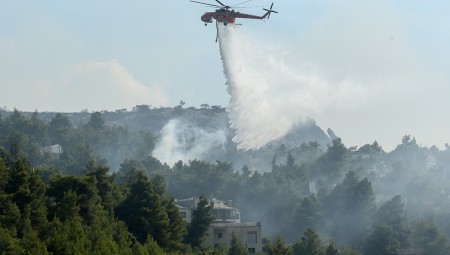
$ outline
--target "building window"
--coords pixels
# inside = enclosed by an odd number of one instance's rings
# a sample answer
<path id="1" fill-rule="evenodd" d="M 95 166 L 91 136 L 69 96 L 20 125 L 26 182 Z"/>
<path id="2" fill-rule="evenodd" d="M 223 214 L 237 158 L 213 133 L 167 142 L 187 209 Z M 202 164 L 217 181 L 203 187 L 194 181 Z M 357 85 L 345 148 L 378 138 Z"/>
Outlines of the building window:
<path id="1" fill-rule="evenodd" d="M 251 254 L 255 254 L 256 252 L 255 248 L 248 248 L 248 253 Z"/>
<path id="2" fill-rule="evenodd" d="M 222 238 L 222 233 L 218 233 L 218 237 L 219 239 Z"/>
<path id="3" fill-rule="evenodd" d="M 181 218 L 186 218 L 186 212 L 182 212 L 184 211 L 180 212 L 180 215 L 183 217 Z"/>
<path id="4" fill-rule="evenodd" d="M 248 232 L 247 235 L 248 244 L 251 245 L 253 245 L 257 243 L 257 232 L 255 231 L 250 231 L 252 232 Z"/>

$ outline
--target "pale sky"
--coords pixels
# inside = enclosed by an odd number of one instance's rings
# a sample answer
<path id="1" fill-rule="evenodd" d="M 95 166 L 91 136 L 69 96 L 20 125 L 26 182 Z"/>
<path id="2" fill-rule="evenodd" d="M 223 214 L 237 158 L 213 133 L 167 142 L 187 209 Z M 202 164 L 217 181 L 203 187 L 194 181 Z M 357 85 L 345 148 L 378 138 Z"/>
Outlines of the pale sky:
<path id="1" fill-rule="evenodd" d="M 0 106 L 25 111 L 63 111 L 131 109 L 134 105 L 175 106 L 182 100 L 189 106 L 199 107 L 203 103 L 227 106 L 230 99 L 226 89 L 223 68 L 215 38 L 215 26 L 205 27 L 199 17 L 210 8 L 183 0 L 120 0 L 69 1 L 47 0 L 0 0 Z M 275 14 L 267 21 L 242 20 L 238 32 L 246 35 L 257 46 L 265 47 L 281 54 L 275 58 L 292 67 L 313 66 L 314 74 L 327 82 L 331 87 L 335 86 L 336 101 L 322 107 L 312 118 L 325 130 L 330 126 L 347 146 L 362 145 L 376 140 L 387 150 L 393 149 L 405 134 L 411 134 L 423 145 L 437 145 L 442 148 L 445 143 L 450 143 L 450 49 L 450 3 L 446 0 L 307 0 L 278 0 L 273 6 L 280 14 Z M 269 6 L 271 1 L 253 0 L 248 6 Z M 240 10 L 253 14 L 263 15 L 261 8 Z M 242 1 L 230 0 L 227 4 L 232 5 Z"/>

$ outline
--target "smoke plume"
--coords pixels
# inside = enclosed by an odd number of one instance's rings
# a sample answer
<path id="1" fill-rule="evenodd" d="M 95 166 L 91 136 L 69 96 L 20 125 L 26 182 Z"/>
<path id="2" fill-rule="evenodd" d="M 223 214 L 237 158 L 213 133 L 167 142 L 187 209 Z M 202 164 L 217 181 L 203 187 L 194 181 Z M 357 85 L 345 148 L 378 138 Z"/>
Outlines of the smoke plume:
<path id="1" fill-rule="evenodd" d="M 157 158 L 162 162 L 172 165 L 181 160 L 185 162 L 195 159 L 203 160 L 207 160 L 212 157 L 208 154 L 212 149 L 224 147 L 226 140 L 226 134 L 224 130 L 209 131 L 177 119 L 172 119 L 165 125 L 161 131 L 160 136 L 154 150 L 151 155 Z"/>

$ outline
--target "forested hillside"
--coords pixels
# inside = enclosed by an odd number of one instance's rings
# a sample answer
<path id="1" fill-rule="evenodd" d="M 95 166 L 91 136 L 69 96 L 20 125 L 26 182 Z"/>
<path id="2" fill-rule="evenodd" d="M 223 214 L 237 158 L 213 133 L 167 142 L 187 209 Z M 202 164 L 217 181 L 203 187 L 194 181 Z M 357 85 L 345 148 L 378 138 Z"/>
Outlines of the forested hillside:
<path id="1" fill-rule="evenodd" d="M 149 155 L 153 155 L 157 157 L 164 163 L 172 165 L 180 159 L 185 161 L 197 159 L 213 162 L 217 160 L 233 163 L 236 168 L 240 168 L 245 165 L 266 171 L 270 170 L 269 164 L 274 151 L 279 150 L 278 156 L 286 157 L 288 148 L 293 148 L 310 141 L 316 141 L 323 150 L 331 141 L 321 128 L 317 126 L 313 120 L 295 129 L 282 139 L 270 143 L 262 149 L 255 151 L 237 151 L 236 145 L 232 140 L 234 135 L 233 130 L 229 128 L 227 113 L 223 107 L 204 105 L 200 108 L 183 108 L 181 104 L 172 108 L 152 108 L 147 105 L 138 105 L 128 112 L 124 109 L 111 112 L 106 111 L 90 113 L 86 111 L 71 113 L 27 112 L 11 111 L 0 111 L 0 115 L 7 121 L 8 128 L 20 130 L 27 129 L 34 129 L 35 135 L 39 140 L 34 141 L 35 146 L 45 146 L 55 144 L 60 144 L 66 150 L 81 146 L 95 151 L 95 155 L 107 160 L 113 171 L 117 171 L 122 161 L 126 159 L 135 159 L 140 160 Z M 11 134 L 5 133 L 1 136 L 6 137 Z M 26 139 L 20 141 L 27 143 Z"/>
<path id="2" fill-rule="evenodd" d="M 279 141 L 257 151 L 239 151 L 231 143 L 232 132 L 227 126 L 226 112 L 221 107 L 205 107 L 201 109 L 184 109 L 180 107 L 160 109 L 138 108 L 131 112 L 125 111 L 63 114 L 59 113 L 41 113 L 1 112 L 0 123 L 0 248 L 4 254 L 49 254 L 139 254 L 197 254 L 214 252 L 203 247 L 196 226 L 183 224 L 172 199 L 203 195 L 233 201 L 233 205 L 241 210 L 242 220 L 262 221 L 265 254 L 448 254 L 450 230 L 450 184 L 450 146 L 443 150 L 421 146 L 409 134 L 398 140 L 402 142 L 391 152 L 385 152 L 377 142 L 371 141 L 359 148 L 347 146 L 339 137 L 331 141 L 313 122 L 290 135 L 286 142 Z M 171 126 L 176 143 L 180 147 L 166 147 L 180 152 L 171 154 L 172 158 L 197 148 L 198 159 L 179 160 L 172 164 L 163 163 L 154 151 L 165 147 L 160 143 L 167 134 L 167 126 L 174 119 L 184 124 Z M 58 143 L 63 149 L 62 154 L 49 152 L 44 147 Z M 207 144 L 208 140 L 223 141 L 214 137 L 224 133 L 226 138 L 223 143 Z M 177 128 L 203 131 L 199 132 L 178 132 Z M 215 254 L 238 254 L 218 249 Z M 200 147 L 206 147 L 207 151 L 198 150 L 200 142 Z"/>

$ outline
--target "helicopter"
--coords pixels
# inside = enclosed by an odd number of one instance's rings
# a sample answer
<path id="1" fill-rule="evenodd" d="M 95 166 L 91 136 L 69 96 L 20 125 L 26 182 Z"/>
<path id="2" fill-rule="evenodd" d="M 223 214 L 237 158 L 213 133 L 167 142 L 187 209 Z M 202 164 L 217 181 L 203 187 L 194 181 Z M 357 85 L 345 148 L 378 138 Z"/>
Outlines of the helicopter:
<path id="1" fill-rule="evenodd" d="M 240 8 L 246 8 L 244 7 L 238 7 L 239 5 L 252 1 L 248 0 L 232 6 L 229 6 L 224 4 L 218 0 L 215 0 L 219 5 L 190 0 L 190 2 L 201 4 L 216 8 L 215 12 L 207 12 L 202 15 L 201 20 L 205 23 L 205 27 L 208 23 L 212 23 L 214 18 L 218 23 L 223 23 L 225 26 L 229 24 L 235 24 L 236 18 L 247 19 L 261 19 L 259 20 L 269 19 L 271 13 L 279 13 L 276 11 L 272 10 L 273 4 L 271 4 L 270 9 L 263 8 L 266 12 L 264 15 L 260 16 L 250 14 L 242 13 L 236 11 L 233 9 Z"/>

